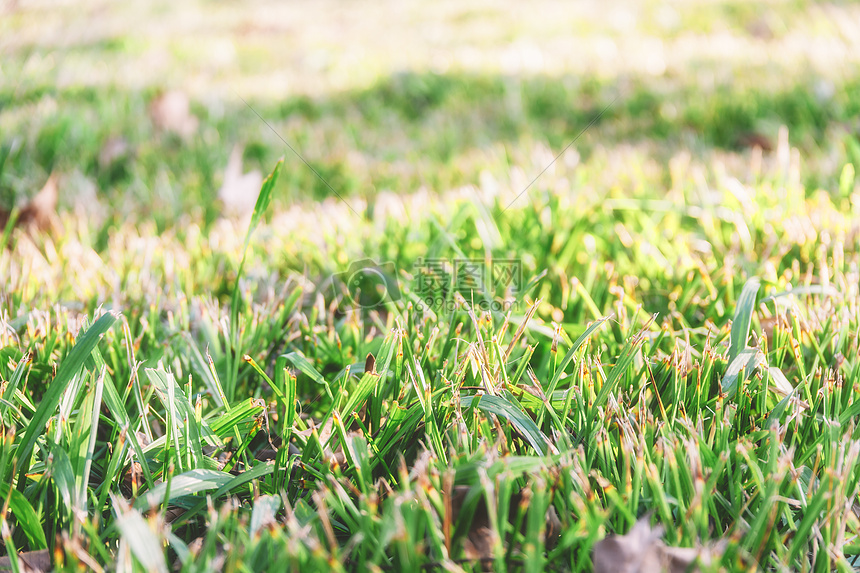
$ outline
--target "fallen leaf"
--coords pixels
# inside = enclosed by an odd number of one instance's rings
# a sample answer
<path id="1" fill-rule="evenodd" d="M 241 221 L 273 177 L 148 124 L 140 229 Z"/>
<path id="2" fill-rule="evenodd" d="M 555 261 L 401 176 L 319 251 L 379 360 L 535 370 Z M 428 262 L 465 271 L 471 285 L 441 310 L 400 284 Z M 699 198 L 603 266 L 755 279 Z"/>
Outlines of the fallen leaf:
<path id="1" fill-rule="evenodd" d="M 171 523 L 186 513 L 186 509 L 181 507 L 175 506 L 170 506 L 163 511 L 163 518 L 166 523 Z"/>
<path id="2" fill-rule="evenodd" d="M 242 148 L 238 145 L 233 148 L 225 171 L 222 185 L 218 192 L 218 197 L 222 204 L 224 217 L 242 220 L 251 217 L 261 188 L 263 178 L 261 172 L 256 170 L 243 174 L 242 159 Z"/>
<path id="3" fill-rule="evenodd" d="M 638 521 L 626 535 L 610 535 L 596 544 L 593 553 L 593 564 L 595 573 L 662 573 L 664 569 L 660 557 L 658 547 L 662 545 L 661 539 L 663 532 L 662 527 L 652 529 L 649 525 L 647 519 L 643 518 Z"/>
<path id="4" fill-rule="evenodd" d="M 190 111 L 189 98 L 183 92 L 174 90 L 161 94 L 151 101 L 149 108 L 150 117 L 156 128 L 162 131 L 175 133 L 184 139 L 188 139 L 196 132 L 199 123 L 197 118 Z"/>
<path id="5" fill-rule="evenodd" d="M 480 494 L 468 531 L 462 541 L 463 553 L 466 559 L 480 561 L 485 570 L 491 570 L 494 558 L 493 550 L 495 533 L 491 526 L 484 495 Z M 546 522 L 545 526 L 544 543 L 548 549 L 554 548 L 561 533 L 561 522 L 553 505 L 549 505 L 545 517 Z M 453 515 L 452 522 L 456 523 L 471 488 L 470 486 L 455 486 L 451 495 L 451 508 Z M 519 492 L 511 496 L 509 507 L 509 516 L 517 516 L 518 506 L 524 502 L 524 492 Z M 526 521 L 524 521 L 522 533 L 525 533 Z"/>
<path id="6" fill-rule="evenodd" d="M 756 132 L 748 132 L 739 135 L 736 140 L 737 145 L 744 148 L 752 148 L 759 147 L 764 152 L 770 152 L 773 150 L 774 146 L 771 140 L 766 135 Z"/>
<path id="7" fill-rule="evenodd" d="M 52 570 L 52 564 L 50 551 L 46 549 L 34 551 L 24 552 L 18 553 L 18 560 L 19 570 L 23 573 L 43 573 Z M 0 570 L 4 571 L 12 569 L 10 558 L 8 556 L 0 557 Z"/>
<path id="8" fill-rule="evenodd" d="M 141 464 L 135 461 L 131 465 L 124 473 L 120 485 L 120 489 L 123 494 L 127 496 L 132 496 L 143 483 L 143 472 Z"/>
<path id="9" fill-rule="evenodd" d="M 771 25 L 765 17 L 759 17 L 746 25 L 745 27 L 748 34 L 754 38 L 765 41 L 771 41 L 774 37 L 774 33 Z"/>
<path id="10" fill-rule="evenodd" d="M 663 529 L 661 525 L 652 529 L 646 516 L 637 521 L 626 535 L 610 535 L 595 544 L 593 552 L 593 565 L 595 573 L 683 573 L 689 571 L 699 571 L 695 564 L 709 565 L 722 550 L 722 544 L 706 547 L 692 548 L 668 547 L 662 541 Z"/>
<path id="11" fill-rule="evenodd" d="M 484 496 L 481 495 L 471 521 L 468 532 L 463 540 L 463 553 L 466 559 L 480 561 L 488 560 L 491 564 L 493 557 L 494 534 L 490 524 L 489 517 Z M 456 486 L 452 498 L 453 522 L 457 522 L 462 507 L 471 488 L 467 486 Z"/>
<path id="12" fill-rule="evenodd" d="M 555 548 L 561 536 L 562 524 L 554 506 L 550 504 L 547 510 L 546 515 L 545 545 L 549 549 Z"/>
<path id="13" fill-rule="evenodd" d="M 130 148 L 128 141 L 123 136 L 112 136 L 106 140 L 99 152 L 98 161 L 100 169 L 105 170 L 111 167 L 120 160 L 129 156 Z"/>
<path id="14" fill-rule="evenodd" d="M 58 201 L 59 197 L 58 178 L 57 173 L 52 173 L 41 190 L 22 208 L 17 223 L 22 226 L 26 226 L 28 230 L 42 232 L 50 230 L 55 226 Z"/>

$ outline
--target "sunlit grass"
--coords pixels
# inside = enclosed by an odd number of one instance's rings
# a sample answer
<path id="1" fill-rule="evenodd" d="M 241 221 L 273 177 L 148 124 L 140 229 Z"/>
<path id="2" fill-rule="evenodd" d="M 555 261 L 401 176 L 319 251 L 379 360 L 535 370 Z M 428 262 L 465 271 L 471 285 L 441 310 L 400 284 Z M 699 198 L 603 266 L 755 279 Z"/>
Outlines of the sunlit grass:
<path id="1" fill-rule="evenodd" d="M 673 6 L 573 5 L 558 12 L 440 5 L 389 14 L 398 23 L 415 18 L 458 34 L 443 59 L 424 35 L 404 50 L 402 27 L 337 28 L 309 7 L 285 36 L 279 18 L 239 13 L 233 4 L 178 8 L 163 47 L 174 59 L 167 70 L 149 27 L 127 28 L 127 21 L 158 21 L 160 8 L 131 5 L 88 28 L 69 14 L 66 41 L 58 26 L 65 12 L 26 8 L 0 21 L 9 56 L 0 67 L 0 210 L 9 212 L 0 258 L 0 568 L 43 557 L 58 570 L 234 571 L 339 570 L 592 571 L 596 543 L 643 520 L 663 527 L 666 547 L 696 548 L 700 571 L 849 571 L 857 563 L 860 384 L 860 275 L 858 89 L 850 7 L 778 3 L 761 12 L 734 1 Z M 230 220 L 215 199 L 232 145 L 243 145 L 245 166 L 272 172 L 248 221 Z M 164 89 L 183 84 L 196 127 L 182 134 L 160 126 L 150 110 Z M 61 205 L 50 229 L 14 220 L 52 172 L 60 181 Z M 389 296 L 368 309 L 348 273 L 372 261 L 385 270 Z M 164 75 L 136 79 L 110 66 L 142 62 Z M 328 52 L 351 42 L 367 51 L 326 66 Z M 288 71 L 272 72 L 268 62 L 278 49 L 297 58 Z M 465 263 L 486 271 L 453 284 L 452 269 Z M 571 147 L 556 157 L 605 107 L 607 111 Z M 429 268 L 442 269 L 440 282 L 426 283 Z M 317 8 L 336 20 L 337 3 Z"/>
<path id="2" fill-rule="evenodd" d="M 186 571 L 245 565 L 402 569 L 456 563 L 470 569 L 480 565 L 467 520 L 450 521 L 450 511 L 475 511 L 448 505 L 456 487 L 469 486 L 486 499 L 494 567 L 516 569 L 538 554 L 554 568 L 588 570 L 591 546 L 609 531 L 623 531 L 649 510 L 667 528 L 666 543 L 684 546 L 724 539 L 722 568 L 801 567 L 816 562 L 847 565 L 857 521 L 850 509 L 857 488 L 853 420 L 857 407 L 857 236 L 851 221 L 858 195 L 805 197 L 802 187 L 776 169 L 763 172 L 757 185 L 733 184 L 705 200 L 689 175 L 676 171 L 678 192 L 658 201 L 626 193 L 578 198 L 550 191 L 568 176 L 564 165 L 507 211 L 517 188 L 506 184 L 499 196 L 476 190 L 482 208 L 453 198 L 445 205 L 405 198 L 409 219 L 388 218 L 381 237 L 373 220 L 356 217 L 343 205 L 308 211 L 304 216 L 343 222 L 342 230 L 362 239 L 365 256 L 396 262 L 403 299 L 372 310 L 349 310 L 340 294 L 312 278 L 343 269 L 360 252 L 328 235 L 299 239 L 278 215 L 253 236 L 236 299 L 227 304 L 239 263 L 242 229 L 226 227 L 206 238 L 189 230 L 148 240 L 147 250 L 135 254 L 132 225 L 111 240 L 100 264 L 127 270 L 113 277 L 98 265 L 76 270 L 78 250 L 94 232 L 67 217 L 64 237 L 30 239 L 17 230 L 6 258 L 8 281 L 3 377 L 4 477 L 11 484 L 8 547 L 33 550 L 56 543 L 70 565 L 86 557 L 102 564 L 130 558 L 145 566 L 156 557 L 127 536 L 146 538 Z M 411 272 L 417 259 L 475 257 L 521 258 L 528 285 L 509 314 L 470 312 L 480 293 L 451 313 L 421 314 Z M 74 297 L 71 278 L 89 282 L 89 304 L 108 299 L 116 312 L 94 320 L 65 308 L 39 310 L 28 303 L 58 291 Z M 144 252 L 155 269 L 108 298 L 119 276 L 141 273 Z M 561 523 L 560 536 L 548 538 L 543 516 L 551 504 Z M 31 264 L 55 275 L 25 273 L 19 255 L 30 252 Z M 376 357 L 372 371 L 364 371 L 366 354 Z M 32 511 L 41 526 L 20 520 Z M 141 520 L 151 506 L 164 510 Z"/>

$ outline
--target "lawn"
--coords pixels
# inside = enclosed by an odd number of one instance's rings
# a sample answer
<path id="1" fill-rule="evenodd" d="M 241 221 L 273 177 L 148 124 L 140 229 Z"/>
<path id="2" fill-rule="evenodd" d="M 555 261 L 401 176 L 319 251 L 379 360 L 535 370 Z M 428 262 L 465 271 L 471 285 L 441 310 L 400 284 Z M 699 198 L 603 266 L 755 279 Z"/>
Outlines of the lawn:
<path id="1" fill-rule="evenodd" d="M 575 571 L 579 572 L 852 571 L 860 560 L 860 188 L 860 7 L 849 3 L 711 1 L 558 3 L 291 3 L 205 1 L 108 4 L 90 0 L 69 3 L 9 2 L 0 8 L 0 558 L 0 571 Z"/>

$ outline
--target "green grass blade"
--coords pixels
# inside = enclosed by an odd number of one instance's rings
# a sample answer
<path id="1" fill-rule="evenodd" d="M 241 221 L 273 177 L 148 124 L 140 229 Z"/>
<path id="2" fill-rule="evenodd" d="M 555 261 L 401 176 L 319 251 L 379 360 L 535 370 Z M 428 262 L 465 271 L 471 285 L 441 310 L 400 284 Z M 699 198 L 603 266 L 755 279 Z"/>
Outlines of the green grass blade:
<path id="1" fill-rule="evenodd" d="M 385 357 L 384 361 L 380 360 L 380 366 L 377 372 L 365 372 L 358 383 L 351 391 L 348 400 L 340 412 L 341 420 L 351 420 L 352 413 L 358 409 L 365 403 L 375 388 L 386 375 L 392 359 L 396 350 L 396 337 L 392 335 L 387 336 L 383 345 L 378 354 L 380 358 Z"/>
<path id="2" fill-rule="evenodd" d="M 10 490 L 9 507 L 16 518 L 18 526 L 22 529 L 30 545 L 31 550 L 47 549 L 47 543 L 41 522 L 32 506 L 25 496 L 17 489 Z"/>
<path id="3" fill-rule="evenodd" d="M 618 360 L 612 368 L 605 382 L 601 387 L 592 406 L 592 410 L 595 414 L 598 408 L 602 407 L 608 399 L 609 393 L 613 391 L 627 371 L 639 350 L 639 348 L 645 339 L 645 330 L 643 329 L 637 336 L 627 342 L 620 355 Z"/>
<path id="4" fill-rule="evenodd" d="M 31 420 L 17 452 L 18 461 L 21 465 L 18 477 L 17 488 L 22 492 L 26 484 L 26 476 L 30 466 L 30 456 L 37 440 L 43 433 L 48 420 L 53 414 L 66 388 L 71 381 L 80 371 L 96 346 L 101 336 L 116 322 L 118 315 L 107 313 L 102 316 L 79 337 L 75 345 L 58 370 L 56 376 L 49 387 Z"/>
<path id="5" fill-rule="evenodd" d="M 4 423 L 8 423 L 6 417 L 8 409 L 11 405 L 11 400 L 21 381 L 27 368 L 31 363 L 33 359 L 33 355 L 29 352 L 25 352 L 19 360 L 11 376 L 0 401 L 0 422 Z"/>
<path id="6" fill-rule="evenodd" d="M 75 510 L 80 508 L 79 500 L 76 498 L 77 492 L 75 485 L 75 473 L 68 455 L 66 451 L 58 445 L 54 444 L 51 449 L 52 459 L 50 467 L 53 480 L 67 511 L 71 514 Z"/>
<path id="7" fill-rule="evenodd" d="M 189 400 L 174 378 L 173 374 L 162 369 L 148 369 L 144 371 L 157 391 L 156 393 L 168 413 L 168 423 L 173 424 L 173 432 L 181 436 L 186 448 L 189 448 L 195 467 L 200 467 L 203 463 L 203 456 L 201 438 L 205 436 L 211 444 L 216 441 L 205 423 L 197 424 L 194 411 Z M 182 452 L 176 451 L 176 455 L 182 457 Z"/>
<path id="8" fill-rule="evenodd" d="M 323 385 L 326 389 L 327 394 L 332 398 L 332 394 L 329 383 L 325 379 L 313 366 L 307 358 L 297 351 L 293 351 L 282 356 L 300 371 L 306 375 L 318 384 Z"/>
<path id="9" fill-rule="evenodd" d="M 166 503 L 175 498 L 200 492 L 219 488 L 230 482 L 234 477 L 230 474 L 216 470 L 204 469 L 194 469 L 171 478 L 169 484 L 166 482 L 158 485 L 138 498 L 134 503 L 134 507 L 139 510 L 145 510 L 151 507 L 158 507 L 162 502 Z M 169 489 L 169 500 L 164 498 Z"/>
<path id="10" fill-rule="evenodd" d="M 248 249 L 252 235 L 272 200 L 272 193 L 284 161 L 283 156 L 276 164 L 273 170 L 263 182 L 260 192 L 257 198 L 249 226 L 245 237 L 242 256 L 237 273 L 231 297 L 230 319 L 230 339 L 227 346 L 234 351 L 230 354 L 231 366 L 224 387 L 226 398 L 229 403 L 233 401 L 238 374 L 238 368 L 244 353 L 240 352 L 238 336 L 239 330 L 238 321 L 239 317 L 240 283 L 243 273 Z"/>
<path id="11" fill-rule="evenodd" d="M 741 351 L 738 355 L 729 365 L 721 384 L 722 392 L 730 398 L 734 396 L 738 389 L 740 383 L 746 380 L 755 370 L 760 365 L 765 362 L 765 357 L 763 353 L 757 349 L 748 348 Z"/>
<path id="12" fill-rule="evenodd" d="M 474 404 L 476 408 L 504 418 L 513 424 L 515 428 L 519 431 L 536 451 L 543 455 L 548 453 L 550 443 L 548 439 L 540 430 L 531 418 L 520 409 L 503 397 L 487 395 L 480 396 L 469 396 L 462 399 L 461 403 L 464 408 L 468 408 Z"/>
<path id="13" fill-rule="evenodd" d="M 132 553 L 146 571 L 158 573 L 167 573 L 168 569 L 162 541 L 157 537 L 141 514 L 133 508 L 124 509 L 121 502 L 116 498 L 112 496 L 117 525 L 122 535 L 122 540 L 127 543 Z"/>
<path id="14" fill-rule="evenodd" d="M 216 413 L 204 421 L 204 429 L 206 423 L 215 435 L 210 437 L 210 434 L 205 432 L 204 435 L 207 439 L 211 438 L 216 441 L 215 445 L 220 445 L 222 440 L 230 435 L 235 437 L 235 428 L 238 428 L 240 433 L 246 432 L 254 423 L 255 418 L 261 414 L 265 407 L 265 403 L 260 399 L 249 398 L 233 406 L 229 413 Z"/>
<path id="15" fill-rule="evenodd" d="M 103 399 L 114 421 L 122 429 L 126 429 L 126 439 L 130 444 L 136 458 L 140 464 L 145 482 L 149 488 L 153 487 L 153 479 L 149 465 L 145 463 L 146 457 L 137 435 L 137 430 L 140 426 L 141 422 L 137 425 L 132 426 L 128 413 L 112 378 L 107 371 L 104 378 L 104 394 Z M 106 364 L 98 348 L 95 348 L 92 353 L 93 360 L 95 367 L 101 370 L 106 368 Z M 106 500 L 107 487 L 100 497 L 102 501 Z"/>
<path id="16" fill-rule="evenodd" d="M 760 288 L 760 280 L 756 277 L 751 277 L 745 284 L 738 300 L 731 328 L 728 362 L 731 364 L 742 350 L 746 347 L 750 331 L 752 316 L 755 309 L 755 304 L 757 295 Z"/>
<path id="17" fill-rule="evenodd" d="M 77 498 L 82 505 L 84 510 L 87 511 L 87 495 L 98 431 L 104 385 L 105 371 L 103 370 L 98 377 L 85 402 L 88 408 L 79 414 L 79 424 L 86 426 L 79 429 L 79 433 L 82 438 L 80 442 L 79 462 L 82 466 L 77 469 L 76 474 Z"/>
<path id="18" fill-rule="evenodd" d="M 551 395 L 556 388 L 567 366 L 573 359 L 576 353 L 580 348 L 596 330 L 600 328 L 610 317 L 607 316 L 592 322 L 586 330 L 576 339 L 571 347 L 564 357 L 551 380 L 549 385 L 545 390 L 546 395 Z"/>

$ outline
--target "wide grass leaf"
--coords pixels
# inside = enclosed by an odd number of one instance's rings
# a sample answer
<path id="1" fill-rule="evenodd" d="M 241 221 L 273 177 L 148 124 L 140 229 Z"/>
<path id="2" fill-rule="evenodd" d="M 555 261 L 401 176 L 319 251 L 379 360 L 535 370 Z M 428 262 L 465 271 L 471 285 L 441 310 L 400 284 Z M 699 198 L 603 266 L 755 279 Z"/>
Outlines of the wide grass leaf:
<path id="1" fill-rule="evenodd" d="M 122 535 L 122 540 L 127 543 L 132 553 L 146 571 L 150 572 L 167 573 L 168 569 L 162 542 L 157 537 L 139 511 L 132 508 L 126 509 L 122 508 L 120 503 L 115 497 L 113 501 L 117 519 L 117 525 Z"/>
<path id="2" fill-rule="evenodd" d="M 765 361 L 765 356 L 759 349 L 747 348 L 742 351 L 729 365 L 721 384 L 722 390 L 729 398 L 733 397 L 737 390 L 740 382 L 745 381 L 755 369 Z"/>
<path id="3" fill-rule="evenodd" d="M 276 464 L 270 463 L 261 463 L 247 471 L 243 472 L 236 476 L 224 474 L 231 478 L 218 488 L 216 492 L 206 498 L 217 499 L 231 491 L 256 479 L 259 479 L 273 473 Z M 207 504 L 207 499 L 202 499 L 197 505 L 179 517 L 173 524 L 174 527 L 178 527 L 183 523 L 192 518 L 205 508 Z M 218 482 L 222 479 L 218 477 Z"/>
<path id="4" fill-rule="evenodd" d="M 487 395 L 480 396 L 470 396 L 463 398 L 461 402 L 462 406 L 467 408 L 474 404 L 479 409 L 492 414 L 503 417 L 513 424 L 516 429 L 523 435 L 532 447 L 542 455 L 548 454 L 549 446 L 549 440 L 540 430 L 531 418 L 515 405 L 511 403 L 503 397 Z"/>
<path id="5" fill-rule="evenodd" d="M 140 510 L 158 506 L 162 501 L 166 503 L 175 498 L 200 492 L 219 488 L 230 482 L 234 478 L 231 474 L 215 470 L 205 469 L 195 469 L 170 478 L 168 482 L 162 483 L 138 498 L 135 502 L 134 507 Z M 163 499 L 169 490 L 170 500 Z"/>
<path id="6" fill-rule="evenodd" d="M 31 548 L 35 550 L 47 548 L 47 543 L 41 523 L 35 511 L 30 503 L 22 493 L 13 489 L 10 493 L 9 503 L 8 504 L 12 514 L 16 516 L 18 525 L 23 531 Z"/>
<path id="7" fill-rule="evenodd" d="M 54 413 L 67 386 L 80 371 L 96 346 L 100 338 L 117 321 L 118 315 L 107 313 L 102 316 L 78 338 L 74 347 L 58 369 L 57 374 L 41 401 L 28 426 L 24 437 L 17 453 L 21 466 L 18 476 L 17 488 L 23 490 L 26 483 L 26 476 L 30 466 L 30 456 L 38 438 L 43 435 L 47 422 Z"/>
<path id="8" fill-rule="evenodd" d="M 576 353 L 591 335 L 611 317 L 607 316 L 595 321 L 576 339 L 571 347 L 564 357 L 562 361 L 551 380 L 549 385 L 545 392 L 547 395 L 551 395 L 556 388 L 566 367 L 572 360 Z"/>
<path id="9" fill-rule="evenodd" d="M 750 331 L 752 315 L 755 309 L 755 304 L 757 295 L 760 288 L 760 280 L 756 277 L 752 277 L 745 284 L 738 300 L 730 335 L 730 345 L 728 357 L 729 365 L 733 362 L 738 355 L 746 346 Z"/>
<path id="10" fill-rule="evenodd" d="M 325 386 L 327 391 L 331 396 L 330 386 L 323 376 L 318 372 L 307 358 L 297 351 L 294 351 L 281 356 L 295 366 L 300 371 L 309 377 L 316 383 Z"/>

